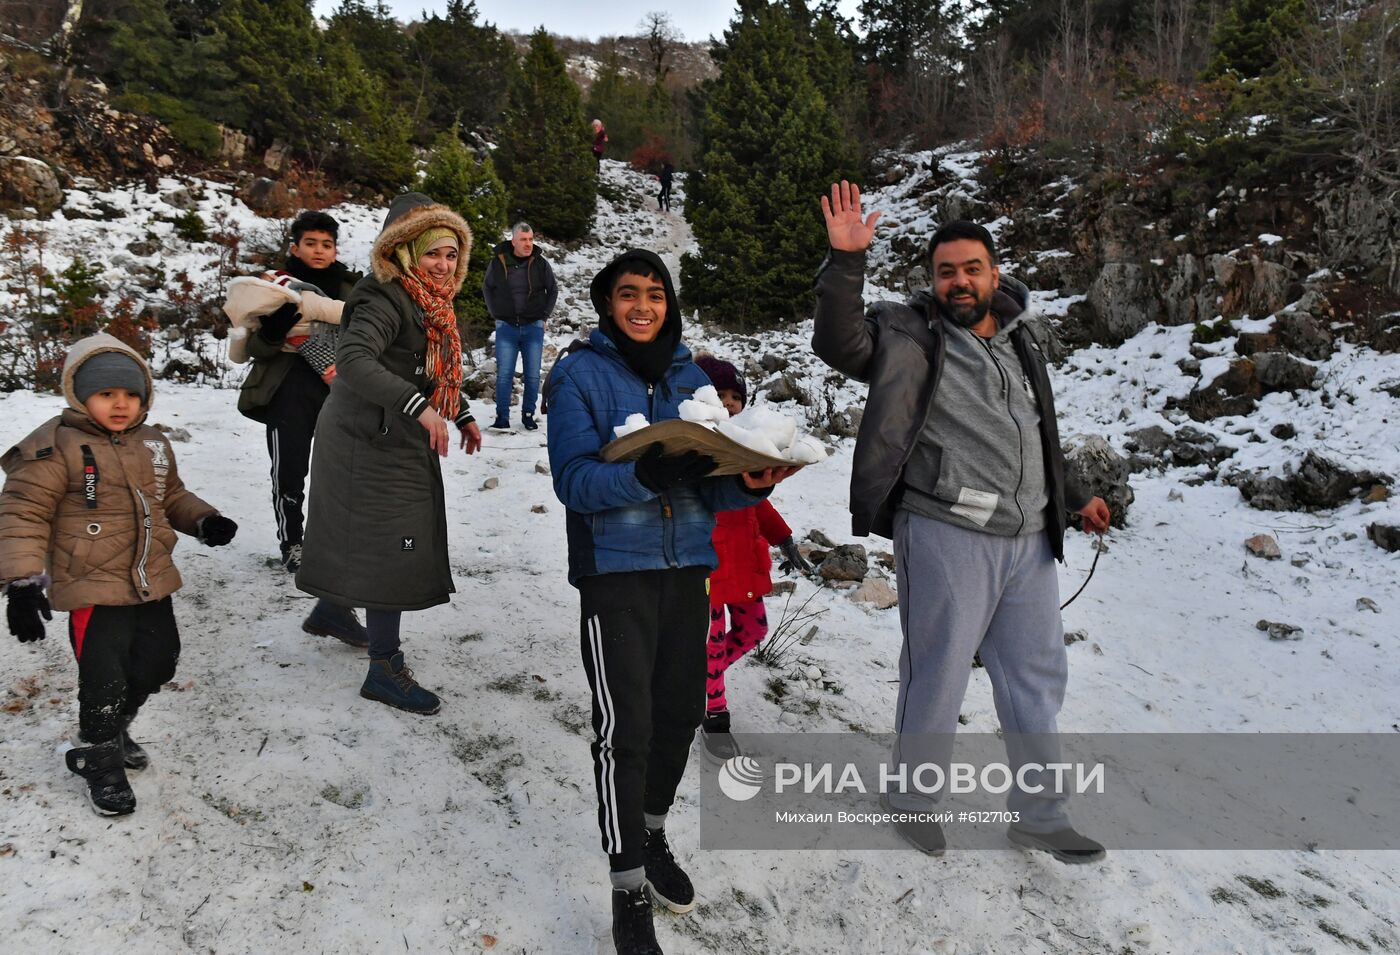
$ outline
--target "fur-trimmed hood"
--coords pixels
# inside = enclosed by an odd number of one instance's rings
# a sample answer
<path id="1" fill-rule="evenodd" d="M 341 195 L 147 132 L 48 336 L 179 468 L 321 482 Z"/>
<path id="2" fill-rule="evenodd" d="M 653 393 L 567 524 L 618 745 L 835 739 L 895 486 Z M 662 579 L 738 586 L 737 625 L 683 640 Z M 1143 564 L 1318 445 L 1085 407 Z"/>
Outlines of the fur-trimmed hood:
<path id="1" fill-rule="evenodd" d="M 448 207 L 437 203 L 422 193 L 410 192 L 397 196 L 392 202 L 380 234 L 376 240 L 371 255 L 371 266 L 374 277 L 382 283 L 388 284 L 398 279 L 401 270 L 394 258 L 394 250 L 400 245 L 414 238 L 429 228 L 441 227 L 450 229 L 457 234 L 459 242 L 459 256 L 454 277 L 454 293 L 460 290 L 466 277 L 472 241 L 471 230 L 464 220 Z"/>
<path id="2" fill-rule="evenodd" d="M 131 358 L 140 366 L 146 381 L 147 395 L 140 414 L 129 424 L 127 430 L 134 429 L 142 424 L 153 403 L 154 397 L 154 387 L 153 378 L 148 364 L 140 354 L 112 335 L 104 333 L 98 333 L 76 342 L 71 346 L 65 359 L 62 377 L 62 390 L 69 408 L 81 416 L 88 417 L 86 406 L 77 399 L 74 382 L 75 375 L 82 364 L 96 355 L 107 352 L 118 352 Z"/>

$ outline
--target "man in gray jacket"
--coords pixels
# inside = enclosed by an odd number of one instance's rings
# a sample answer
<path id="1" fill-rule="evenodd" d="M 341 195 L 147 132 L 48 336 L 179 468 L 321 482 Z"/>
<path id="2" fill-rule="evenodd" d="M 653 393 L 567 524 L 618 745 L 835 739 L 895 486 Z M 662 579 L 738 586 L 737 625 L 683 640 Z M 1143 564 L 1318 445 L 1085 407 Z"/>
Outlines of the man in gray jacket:
<path id="1" fill-rule="evenodd" d="M 1067 481 L 1044 352 L 1029 323 L 1029 293 L 1021 283 L 1000 274 L 990 233 L 965 220 L 943 225 L 929 243 L 934 286 L 905 303 L 881 302 L 864 311 L 862 293 L 865 258 L 880 212 L 862 218 L 859 187 L 842 181 L 822 203 L 831 249 L 818 277 L 813 349 L 831 367 L 870 386 L 855 450 L 851 498 L 854 534 L 889 536 L 895 544 L 903 643 L 896 723 L 899 740 L 896 764 L 947 763 L 974 655 L 980 649 L 1013 765 L 1059 762 L 1056 722 L 1068 676 L 1054 560 L 1061 559 L 1068 512 L 1080 513 L 1085 531 L 1102 532 L 1109 524 L 1108 505 Z M 1104 857 L 1104 848 L 1071 828 L 1063 794 L 1023 792 L 1013 786 L 1008 799 L 1012 843 L 1049 852 L 1062 862 L 1092 862 Z M 930 796 L 905 792 L 887 797 L 901 835 L 927 853 L 940 855 L 946 842 L 939 825 L 920 812 L 933 808 Z"/>

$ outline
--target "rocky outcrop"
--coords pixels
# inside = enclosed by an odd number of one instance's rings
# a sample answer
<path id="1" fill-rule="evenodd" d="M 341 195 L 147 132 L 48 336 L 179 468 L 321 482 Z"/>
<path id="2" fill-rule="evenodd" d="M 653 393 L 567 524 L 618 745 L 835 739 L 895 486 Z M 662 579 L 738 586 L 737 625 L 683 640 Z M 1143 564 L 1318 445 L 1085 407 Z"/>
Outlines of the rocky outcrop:
<path id="1" fill-rule="evenodd" d="M 1296 468 L 1282 476 L 1268 476 L 1255 473 L 1232 474 L 1225 480 L 1238 488 L 1251 507 L 1267 511 L 1320 510 L 1336 508 L 1369 491 L 1377 485 L 1388 486 L 1394 482 L 1390 476 L 1366 471 L 1352 471 L 1310 450 Z"/>

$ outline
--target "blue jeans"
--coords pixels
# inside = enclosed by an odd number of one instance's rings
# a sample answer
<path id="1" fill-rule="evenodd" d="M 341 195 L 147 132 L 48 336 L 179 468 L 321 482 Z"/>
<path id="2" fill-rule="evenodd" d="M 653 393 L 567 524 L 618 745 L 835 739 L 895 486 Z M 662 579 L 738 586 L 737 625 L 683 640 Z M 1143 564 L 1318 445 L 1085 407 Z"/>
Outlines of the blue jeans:
<path id="1" fill-rule="evenodd" d="M 545 322 L 542 320 L 521 326 L 498 320 L 496 324 L 495 347 L 497 366 L 496 397 L 496 420 L 508 420 L 512 388 L 512 382 L 518 355 L 523 361 L 524 391 L 522 401 L 522 413 L 529 416 L 534 414 L 540 387 L 540 373 L 543 347 Z"/>

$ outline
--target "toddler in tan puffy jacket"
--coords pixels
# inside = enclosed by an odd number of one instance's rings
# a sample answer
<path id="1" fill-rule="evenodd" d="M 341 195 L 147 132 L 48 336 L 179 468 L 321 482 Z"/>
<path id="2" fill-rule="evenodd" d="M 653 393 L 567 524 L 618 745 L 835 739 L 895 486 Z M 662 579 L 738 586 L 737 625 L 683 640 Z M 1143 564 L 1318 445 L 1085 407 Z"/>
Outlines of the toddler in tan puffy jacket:
<path id="1" fill-rule="evenodd" d="M 136 802 L 124 770 L 145 768 L 148 757 L 126 729 L 146 698 L 173 677 L 181 646 L 170 597 L 182 584 L 172 558 L 178 530 L 214 547 L 231 541 L 238 526 L 182 485 L 168 439 L 158 430 L 144 423 L 152 399 L 152 375 L 140 355 L 112 336 L 99 333 L 74 344 L 64 365 L 63 388 L 68 407 L 0 456 L 6 479 L 0 494 L 0 584 L 8 598 L 7 617 L 10 631 L 22 642 L 42 639 L 52 608 L 70 612 L 69 633 L 79 670 L 80 739 L 83 745 L 66 752 L 68 768 L 87 779 L 92 807 L 103 816 L 133 812 Z"/>

